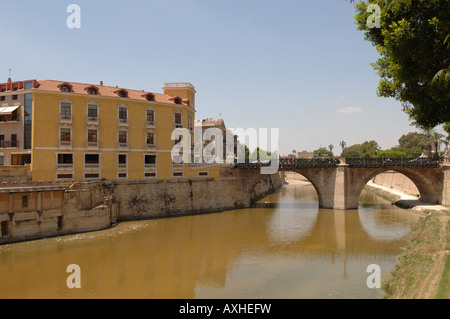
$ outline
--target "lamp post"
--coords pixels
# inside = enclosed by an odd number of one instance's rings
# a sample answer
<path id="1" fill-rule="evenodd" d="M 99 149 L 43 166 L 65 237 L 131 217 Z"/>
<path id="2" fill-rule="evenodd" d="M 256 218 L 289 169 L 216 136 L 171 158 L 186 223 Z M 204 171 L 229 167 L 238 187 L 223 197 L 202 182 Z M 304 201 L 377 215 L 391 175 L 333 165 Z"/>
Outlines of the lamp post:
<path id="1" fill-rule="evenodd" d="M 332 150 L 333 152 L 334 147 L 331 143 L 328 147 L 330 152 L 330 157 L 333 157 Z"/>
<path id="2" fill-rule="evenodd" d="M 346 143 L 343 139 L 340 143 L 340 145 L 342 148 L 342 154 L 346 145 Z"/>
<path id="3" fill-rule="evenodd" d="M 345 161 L 344 154 L 343 156 L 344 149 L 346 145 L 346 143 L 343 139 L 340 143 L 341 149 L 342 147 L 342 152 L 340 157 L 341 164 L 345 164 L 346 163 Z"/>

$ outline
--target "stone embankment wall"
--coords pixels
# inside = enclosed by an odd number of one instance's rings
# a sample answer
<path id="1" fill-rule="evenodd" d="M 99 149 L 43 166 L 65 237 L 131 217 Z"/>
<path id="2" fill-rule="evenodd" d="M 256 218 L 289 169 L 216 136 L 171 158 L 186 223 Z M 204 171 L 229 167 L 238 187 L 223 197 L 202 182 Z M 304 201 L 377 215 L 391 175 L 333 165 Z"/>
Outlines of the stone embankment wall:
<path id="1" fill-rule="evenodd" d="M 410 195 L 417 196 L 419 195 L 419 191 L 413 182 L 409 178 L 402 174 L 394 171 L 387 171 L 389 172 L 381 173 L 374 177 L 373 182 L 379 185 L 398 190 Z"/>
<path id="2" fill-rule="evenodd" d="M 0 189 L 0 243 L 6 243 L 104 229 L 118 221 L 169 217 L 249 207 L 257 200 L 281 187 L 282 183 L 279 174 L 261 176 L 259 170 L 233 169 L 229 166 L 221 169 L 220 178 L 164 180 L 126 182 L 110 181 L 75 183 L 69 187 L 61 186 L 44 186 L 5 188 Z"/>

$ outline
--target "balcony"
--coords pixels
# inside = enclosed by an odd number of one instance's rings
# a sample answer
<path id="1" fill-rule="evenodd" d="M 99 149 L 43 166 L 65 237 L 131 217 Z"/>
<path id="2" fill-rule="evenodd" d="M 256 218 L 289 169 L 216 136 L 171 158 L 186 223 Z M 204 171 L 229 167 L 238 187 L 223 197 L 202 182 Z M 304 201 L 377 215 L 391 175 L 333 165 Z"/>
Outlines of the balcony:
<path id="1" fill-rule="evenodd" d="M 98 142 L 87 142 L 87 147 L 90 148 L 94 149 L 98 148 Z"/>
<path id="2" fill-rule="evenodd" d="M 155 121 L 151 121 L 147 120 L 146 123 L 147 128 L 155 128 L 156 126 Z"/>
<path id="3" fill-rule="evenodd" d="M 123 148 L 124 149 L 128 148 L 128 143 L 126 142 L 119 142 L 118 144 L 119 148 Z"/>
<path id="4" fill-rule="evenodd" d="M 156 168 L 156 164 L 145 164 L 145 169 L 150 170 L 155 170 Z"/>
<path id="5" fill-rule="evenodd" d="M 156 144 L 147 144 L 147 149 L 150 150 L 156 150 Z"/>
<path id="6" fill-rule="evenodd" d="M 127 170 L 127 164 L 125 163 L 119 163 L 118 165 L 118 169 L 121 170 Z"/>
<path id="7" fill-rule="evenodd" d="M 19 122 L 19 116 L 15 115 L 0 115 L 0 122 Z"/>
<path id="8" fill-rule="evenodd" d="M 19 146 L 19 141 L 8 141 L 0 140 L 0 148 L 18 148 Z"/>
<path id="9" fill-rule="evenodd" d="M 72 116 L 70 115 L 65 115 L 61 114 L 60 117 L 60 122 L 67 123 L 71 123 L 72 121 Z"/>
<path id="10" fill-rule="evenodd" d="M 128 119 L 119 118 L 119 126 L 128 126 Z"/>
<path id="11" fill-rule="evenodd" d="M 88 116 L 87 120 L 88 124 L 98 124 L 99 120 L 98 121 L 98 117 L 90 117 Z"/>
<path id="12" fill-rule="evenodd" d="M 60 147 L 66 147 L 64 148 L 71 147 L 72 143 L 71 145 L 71 141 L 60 141 Z"/>

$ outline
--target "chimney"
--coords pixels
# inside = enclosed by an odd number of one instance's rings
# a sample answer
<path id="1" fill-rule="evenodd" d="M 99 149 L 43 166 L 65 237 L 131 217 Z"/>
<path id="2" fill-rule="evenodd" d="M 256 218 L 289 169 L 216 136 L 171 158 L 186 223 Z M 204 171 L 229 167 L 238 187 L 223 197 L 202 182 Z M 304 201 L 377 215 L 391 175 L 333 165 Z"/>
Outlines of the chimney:
<path id="1" fill-rule="evenodd" d="M 7 84 L 6 91 L 12 91 L 12 83 L 11 78 L 8 78 Z"/>
<path id="2" fill-rule="evenodd" d="M 100 81 L 100 86 L 103 86 L 103 81 Z"/>

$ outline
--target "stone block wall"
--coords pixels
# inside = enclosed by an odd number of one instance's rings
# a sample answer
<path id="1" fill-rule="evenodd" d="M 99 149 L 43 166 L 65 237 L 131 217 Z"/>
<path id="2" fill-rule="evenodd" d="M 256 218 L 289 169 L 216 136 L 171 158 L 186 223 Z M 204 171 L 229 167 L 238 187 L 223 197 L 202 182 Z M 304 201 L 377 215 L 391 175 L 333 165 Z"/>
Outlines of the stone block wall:
<path id="1" fill-rule="evenodd" d="M 0 244 L 5 243 L 104 229 L 109 227 L 117 221 L 168 217 L 249 207 L 257 200 L 282 186 L 280 174 L 268 175 L 260 175 L 258 170 L 234 169 L 228 168 L 222 169 L 220 178 L 141 181 L 113 182 L 106 181 L 85 183 L 78 182 L 70 186 L 51 189 L 40 187 L 12 189 L 3 189 L 0 195 Z M 27 197 L 25 208 L 23 197 Z"/>

